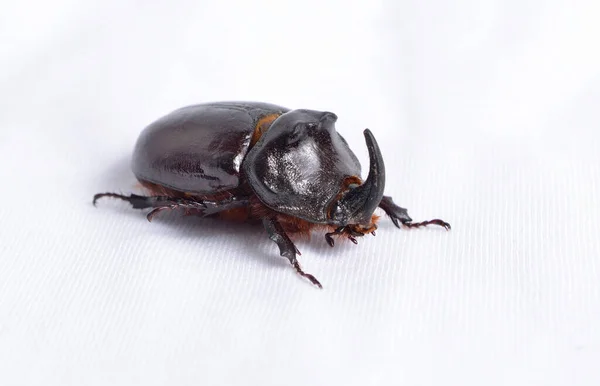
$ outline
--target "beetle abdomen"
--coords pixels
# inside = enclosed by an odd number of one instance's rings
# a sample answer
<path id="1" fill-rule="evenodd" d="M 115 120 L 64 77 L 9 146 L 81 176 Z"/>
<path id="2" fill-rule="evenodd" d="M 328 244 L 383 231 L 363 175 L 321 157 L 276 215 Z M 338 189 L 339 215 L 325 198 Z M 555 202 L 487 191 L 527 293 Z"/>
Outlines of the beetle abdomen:
<path id="1" fill-rule="evenodd" d="M 132 170 L 138 179 L 171 188 L 182 192 L 201 193 L 214 193 L 239 187 L 241 164 L 250 147 L 278 115 L 289 110 L 283 107 L 265 103 L 233 102 L 198 104 L 179 109 L 163 117 L 146 127 L 140 136 L 135 147 L 132 162 Z"/>

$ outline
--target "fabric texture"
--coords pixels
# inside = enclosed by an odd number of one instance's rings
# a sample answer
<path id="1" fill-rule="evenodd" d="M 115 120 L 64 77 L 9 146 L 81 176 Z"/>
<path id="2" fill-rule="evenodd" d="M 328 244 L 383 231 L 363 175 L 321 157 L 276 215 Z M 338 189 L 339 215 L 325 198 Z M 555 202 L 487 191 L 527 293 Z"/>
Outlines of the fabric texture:
<path id="1" fill-rule="evenodd" d="M 407 0 L 375 2 L 330 1 L 268 2 L 57 1 L 3 2 L 0 17 L 0 180 L 0 385 L 489 385 L 600 385 L 600 153 L 600 51 L 598 47 L 600 9 L 597 1 L 469 0 L 457 2 Z M 453 224 L 450 232 L 435 227 L 401 231 L 384 217 L 375 236 L 328 246 L 322 233 L 297 242 L 302 266 L 325 286 L 320 291 L 297 275 L 260 227 L 164 213 L 148 224 L 143 213 L 117 201 L 103 200 L 94 208 L 90 201 L 96 192 L 141 192 L 128 166 L 135 141 L 142 128 L 177 107 L 218 100 L 257 100 L 290 107 L 333 111 L 339 116 L 337 127 L 366 168 L 368 157 L 362 131 L 369 127 L 381 146 L 387 169 L 386 192 L 417 221 L 439 217 Z"/>

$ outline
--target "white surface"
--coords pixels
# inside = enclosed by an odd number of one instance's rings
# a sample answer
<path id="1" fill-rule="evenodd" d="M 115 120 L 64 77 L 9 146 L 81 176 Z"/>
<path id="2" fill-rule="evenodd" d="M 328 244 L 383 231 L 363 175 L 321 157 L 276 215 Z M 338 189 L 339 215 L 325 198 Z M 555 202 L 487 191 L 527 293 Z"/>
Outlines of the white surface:
<path id="1" fill-rule="evenodd" d="M 0 385 L 252 385 L 600 385 L 600 208 L 600 112 L 600 15 L 598 1 L 444 1 L 330 2 L 145 2 L 5 1 L 0 18 L 0 181 Z M 370 127 L 382 146 L 388 171 L 387 190 L 417 220 L 440 217 L 454 225 L 451 233 L 438 229 L 401 231 L 385 220 L 375 236 L 329 248 L 321 234 L 298 244 L 304 268 L 324 283 L 323 292 L 299 279 L 261 229 L 165 214 L 150 225 L 141 213 L 112 200 L 93 208 L 90 201 L 94 192 L 136 190 L 128 164 L 134 141 L 145 124 L 178 107 L 199 102 L 233 99 L 262 100 L 297 108 L 327 109 L 339 114 L 338 128 L 365 164 L 367 157 L 361 129 Z"/>

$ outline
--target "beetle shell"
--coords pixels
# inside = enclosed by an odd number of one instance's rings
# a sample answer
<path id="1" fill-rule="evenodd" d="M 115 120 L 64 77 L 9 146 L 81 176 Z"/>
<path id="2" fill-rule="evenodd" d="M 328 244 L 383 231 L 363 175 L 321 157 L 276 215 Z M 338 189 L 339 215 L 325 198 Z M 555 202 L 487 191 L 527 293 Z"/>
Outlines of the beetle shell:
<path id="1" fill-rule="evenodd" d="M 242 102 L 224 102 L 194 105 L 178 109 L 154 122 L 144 129 L 135 146 L 132 161 L 132 171 L 138 179 L 183 192 L 202 194 L 210 194 L 239 187 L 241 164 L 250 147 L 255 131 L 265 130 L 275 118 L 290 109 L 268 103 Z"/>

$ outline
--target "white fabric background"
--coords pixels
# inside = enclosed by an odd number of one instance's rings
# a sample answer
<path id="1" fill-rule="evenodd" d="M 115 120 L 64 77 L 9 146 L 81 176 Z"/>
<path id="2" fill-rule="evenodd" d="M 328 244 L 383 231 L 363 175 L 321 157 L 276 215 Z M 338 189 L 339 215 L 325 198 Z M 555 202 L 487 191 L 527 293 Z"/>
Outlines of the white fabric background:
<path id="1" fill-rule="evenodd" d="M 391 0 L 379 2 L 179 1 L 3 1 L 0 19 L 0 294 L 0 384 L 5 385 L 512 385 L 598 385 L 600 381 L 600 274 L 599 203 L 600 8 L 597 1 L 474 0 L 446 1 Z M 387 192 L 417 220 L 440 217 L 452 223 L 453 229 L 398 230 L 385 219 L 376 236 L 328 248 L 322 234 L 298 243 L 302 266 L 325 284 L 321 292 L 299 278 L 260 228 L 166 214 L 149 224 L 142 213 L 114 200 L 91 206 L 92 194 L 103 191 L 137 191 L 128 163 L 133 144 L 144 125 L 180 106 L 211 100 L 266 100 L 290 107 L 329 110 L 339 114 L 338 128 L 365 165 L 368 159 L 361 130 L 369 126 L 380 142 L 388 170 Z"/>

